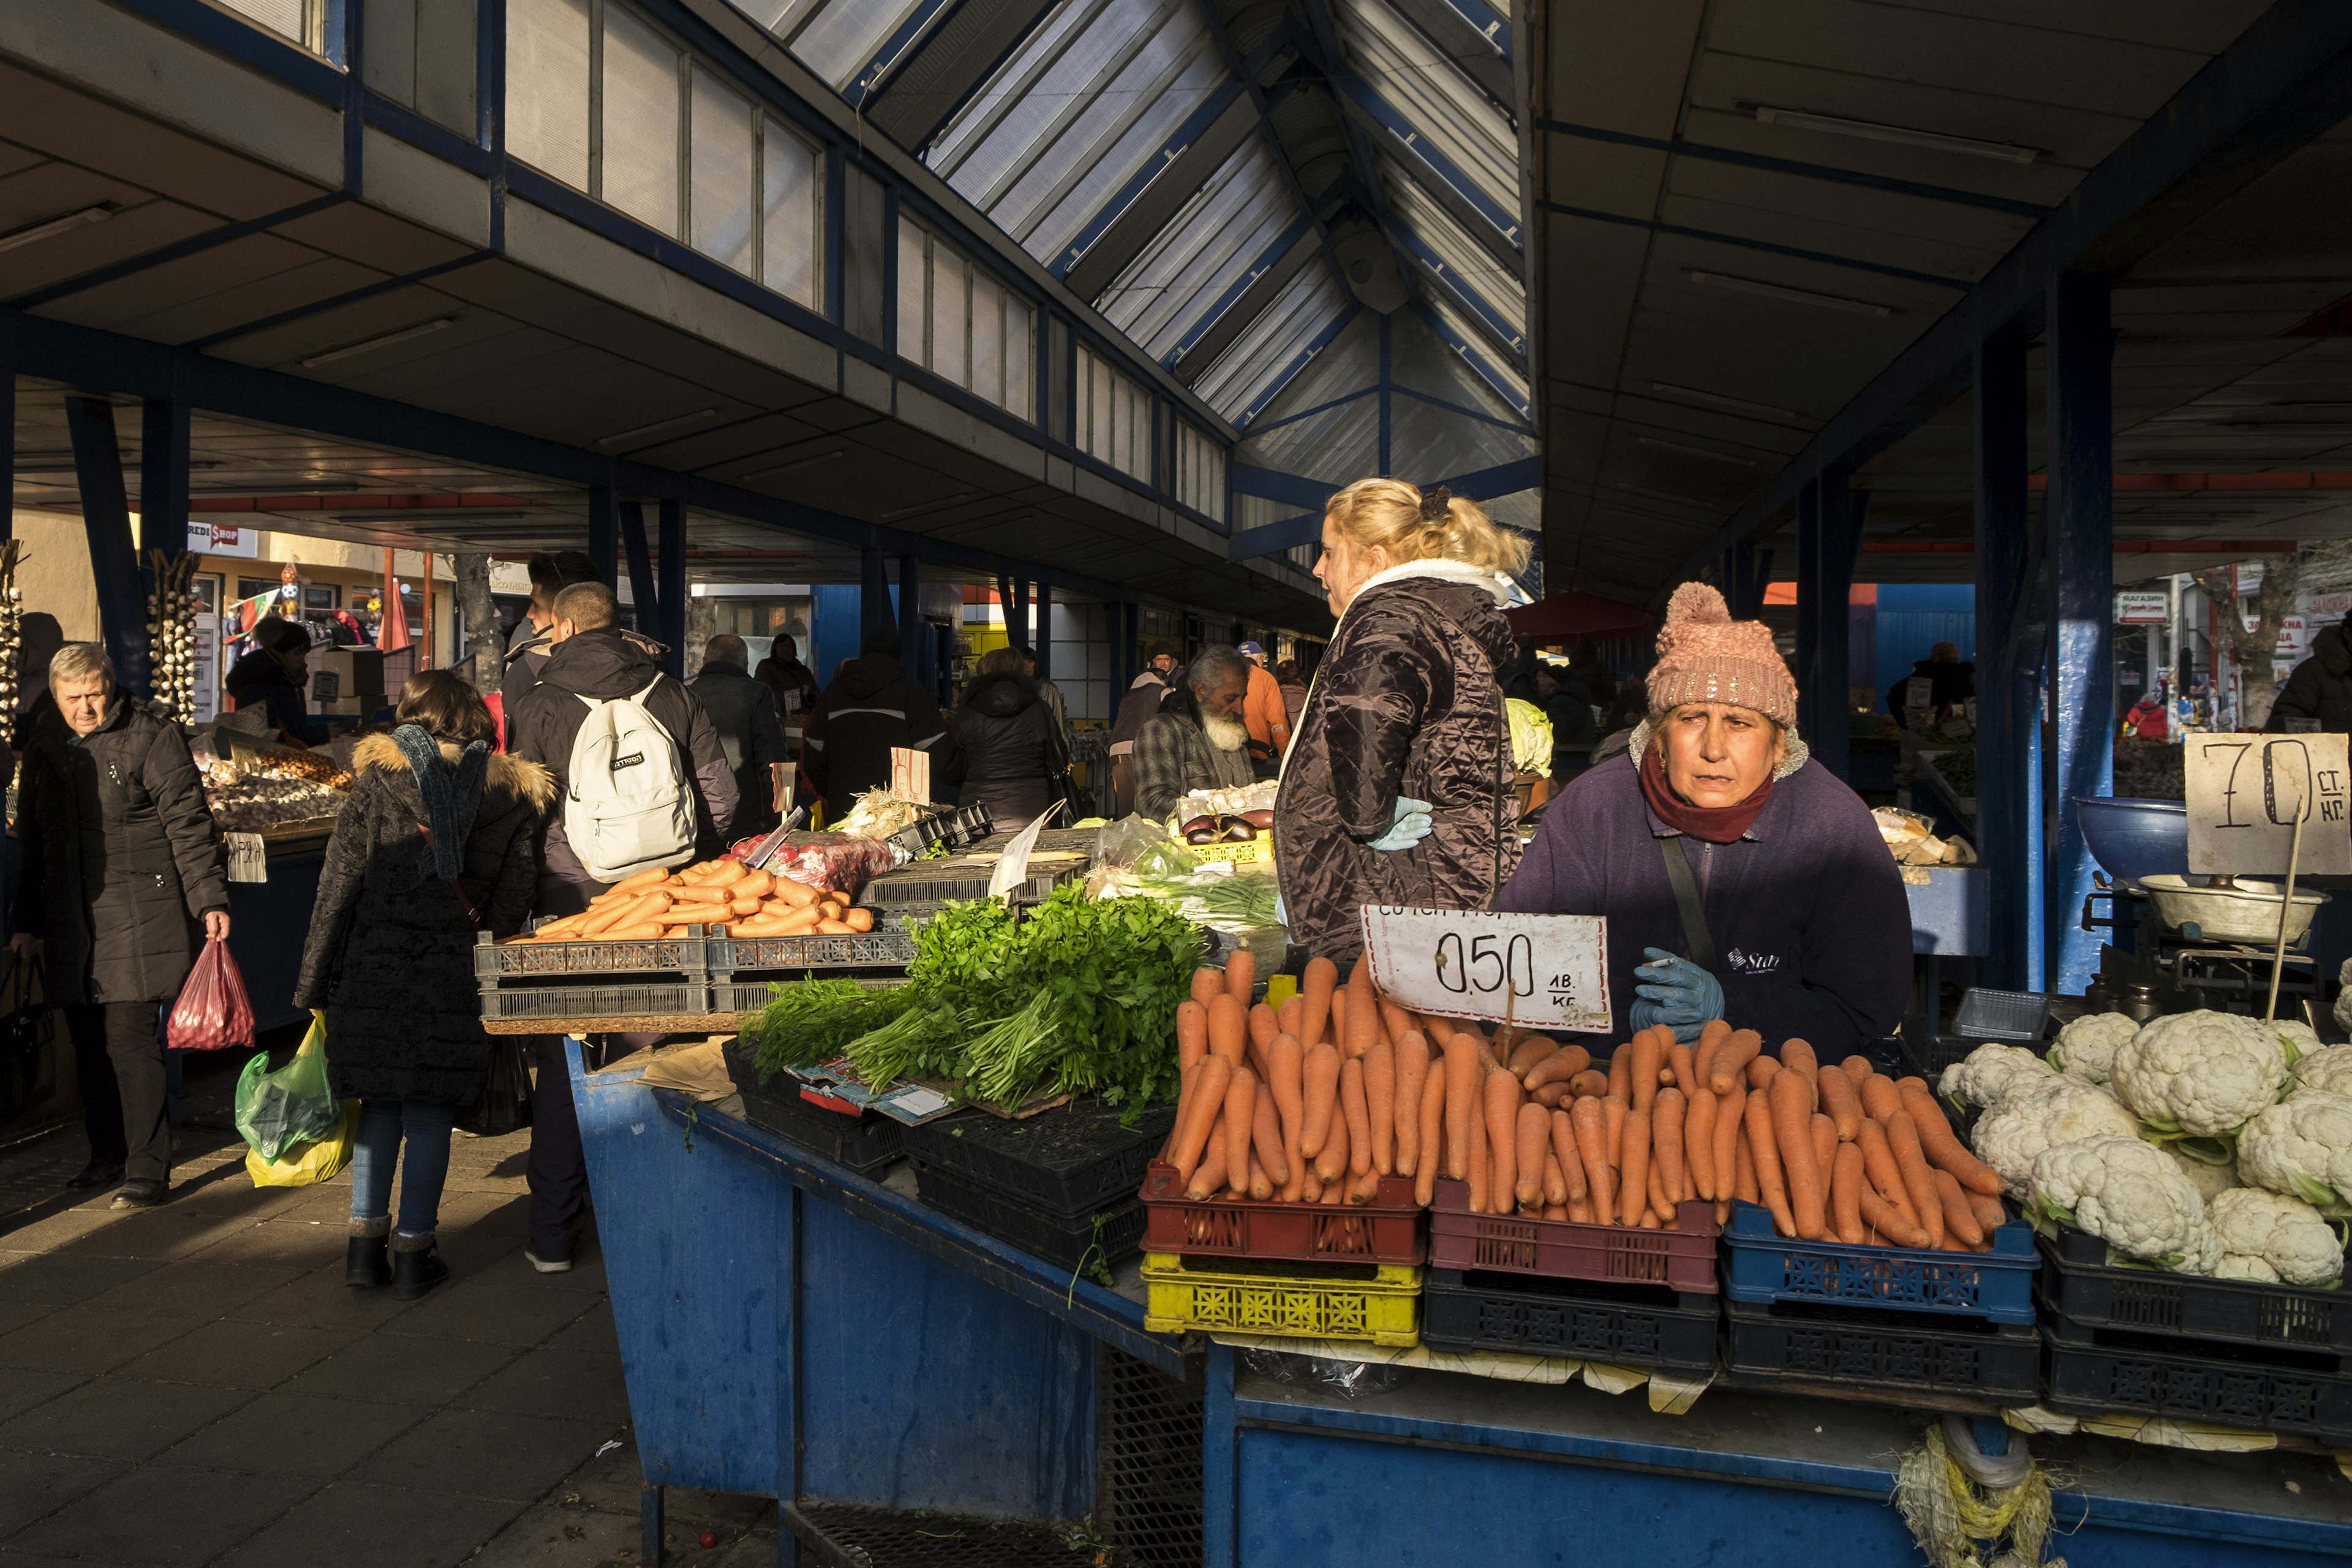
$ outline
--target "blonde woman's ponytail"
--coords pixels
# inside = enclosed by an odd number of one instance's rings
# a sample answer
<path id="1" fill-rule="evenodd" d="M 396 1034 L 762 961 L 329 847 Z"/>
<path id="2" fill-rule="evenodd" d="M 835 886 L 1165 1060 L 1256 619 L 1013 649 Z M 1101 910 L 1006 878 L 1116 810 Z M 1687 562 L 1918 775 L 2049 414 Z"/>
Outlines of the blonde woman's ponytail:
<path id="1" fill-rule="evenodd" d="M 1382 547 L 1393 563 L 1432 559 L 1454 560 L 1491 573 L 1516 575 L 1526 566 L 1530 548 L 1525 540 L 1495 523 L 1477 503 L 1435 486 L 1426 493 L 1406 481 L 1390 479 L 1368 479 L 1354 482 L 1332 496 L 1325 512 L 1339 530 L 1360 548 Z"/>

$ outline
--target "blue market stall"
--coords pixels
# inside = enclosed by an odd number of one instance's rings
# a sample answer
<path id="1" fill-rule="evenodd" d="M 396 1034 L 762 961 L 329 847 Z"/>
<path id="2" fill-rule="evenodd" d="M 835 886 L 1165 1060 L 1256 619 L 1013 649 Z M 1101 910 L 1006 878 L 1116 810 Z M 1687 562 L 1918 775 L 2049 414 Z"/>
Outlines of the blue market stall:
<path id="1" fill-rule="evenodd" d="M 1062 1526 L 1135 1563 L 1568 1563 L 1601 1568 L 1717 1563 L 1768 1568 L 1922 1561 L 1893 1499 L 1897 1458 L 1918 1442 L 1926 1416 L 1859 1404 L 1710 1388 L 1681 1415 L 1655 1413 L 1643 1394 L 1420 1370 L 1390 1392 L 1356 1398 L 1259 1369 L 1232 1346 L 1150 1333 L 1131 1265 L 1110 1289 L 1051 1267 L 918 1203 L 903 1163 L 872 1181 L 740 1119 L 641 1082 L 641 1059 L 583 1074 L 576 1045 L 570 1056 L 645 1480 L 647 1561 L 658 1560 L 662 1488 L 676 1485 L 767 1495 L 782 1501 L 782 1563 L 845 1561 L 845 1546 L 876 1547 L 920 1511 Z M 2236 1568 L 2352 1557 L 2352 1488 L 2327 1455 L 2194 1453 L 2095 1437 L 2037 1436 L 2032 1448 L 2058 1479 L 2053 1551 L 2074 1568 Z"/>

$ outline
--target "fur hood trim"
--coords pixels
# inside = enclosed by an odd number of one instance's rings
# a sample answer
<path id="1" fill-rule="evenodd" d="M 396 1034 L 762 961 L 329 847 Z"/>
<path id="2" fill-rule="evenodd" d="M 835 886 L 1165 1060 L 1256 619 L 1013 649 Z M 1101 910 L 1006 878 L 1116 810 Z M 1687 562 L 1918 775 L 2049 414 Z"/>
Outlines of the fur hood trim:
<path id="1" fill-rule="evenodd" d="M 555 798 L 558 790 L 551 773 L 546 767 L 510 752 L 496 752 L 489 756 L 486 782 L 489 789 L 503 790 L 543 812 Z M 381 768 L 406 777 L 409 773 L 409 764 L 390 733 L 378 731 L 361 737 L 352 750 L 353 773 L 371 768 Z M 444 741 L 439 748 L 444 757 L 454 764 L 463 752 L 461 748 Z"/>

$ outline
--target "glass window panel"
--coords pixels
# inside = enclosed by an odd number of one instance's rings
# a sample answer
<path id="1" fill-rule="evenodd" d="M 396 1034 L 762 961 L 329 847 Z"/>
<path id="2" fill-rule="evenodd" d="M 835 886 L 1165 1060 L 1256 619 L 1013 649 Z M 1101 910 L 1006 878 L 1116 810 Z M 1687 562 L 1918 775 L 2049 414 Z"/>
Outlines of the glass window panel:
<path id="1" fill-rule="evenodd" d="M 1156 360 L 1171 351 L 1205 310 L 1264 253 L 1299 216 L 1262 139 L 1253 137 L 1235 152 L 1096 302 L 1108 317 Z"/>
<path id="2" fill-rule="evenodd" d="M 1496 310 L 1515 338 L 1524 335 L 1526 316 L 1525 291 L 1520 279 L 1473 239 L 1445 209 L 1422 191 L 1410 175 L 1391 168 L 1385 171 L 1383 182 L 1393 212 L 1401 223 L 1433 252 L 1444 265 L 1442 275 L 1458 290 L 1466 290 Z"/>
<path id="3" fill-rule="evenodd" d="M 1348 307 L 1350 298 L 1328 268 L 1309 265 L 1293 278 L 1195 383 L 1193 390 L 1228 419 L 1236 419 L 1291 370 L 1299 354 Z"/>
<path id="4" fill-rule="evenodd" d="M 589 187 L 590 41 L 588 0 L 509 0 L 508 14 L 507 146 L 513 154 L 556 179 L 583 191 Z"/>
<path id="5" fill-rule="evenodd" d="M 476 136 L 477 42 L 478 37 L 475 0 L 419 0 L 416 10 L 415 94 L 414 107 L 471 142 Z M 372 29 L 375 15 L 370 11 L 366 21 Z"/>
<path id="6" fill-rule="evenodd" d="M 367 89 L 411 108 L 415 107 L 415 66 L 416 0 L 373 0 L 366 11 L 363 79 Z"/>
<path id="7" fill-rule="evenodd" d="M 1004 290 L 989 276 L 975 269 L 972 276 L 971 337 L 971 389 L 989 401 L 1003 406 L 1004 400 Z"/>
<path id="8" fill-rule="evenodd" d="M 1022 180 L 990 213 L 1041 260 L 1060 254 L 1118 190 L 1155 159 L 1183 121 L 1228 79 L 1192 5 L 1173 5 L 1149 44 L 1111 80 Z"/>
<path id="9" fill-rule="evenodd" d="M 832 0 L 803 26 L 791 44 L 793 53 L 838 91 L 850 85 L 887 39 L 917 8 L 920 0 Z"/>
<path id="10" fill-rule="evenodd" d="M 252 21 L 299 44 L 310 47 L 312 41 L 307 34 L 304 0 L 225 0 L 229 7 Z"/>
<path id="11" fill-rule="evenodd" d="M 1518 213 L 1517 132 L 1509 118 L 1419 33 L 1381 0 L 1354 0 L 1338 8 L 1344 46 L 1361 79 L 1404 117 L 1418 142 L 1424 139 L 1507 214 Z"/>
<path id="12" fill-rule="evenodd" d="M 898 300 L 898 352 L 902 357 L 920 364 L 929 364 L 928 342 L 928 235 L 919 226 L 903 219 L 899 223 Z"/>
<path id="13" fill-rule="evenodd" d="M 1034 419 L 1035 411 L 1032 387 L 1035 351 L 1033 311 L 1024 303 L 1009 293 L 1005 299 L 1006 356 L 1004 407 L 1024 420 Z"/>
<path id="14" fill-rule="evenodd" d="M 752 108 L 746 100 L 719 85 L 708 69 L 698 65 L 693 77 L 690 204 L 691 242 L 697 249 L 731 268 L 750 274 L 753 267 L 751 202 L 753 188 L 754 122 Z"/>
<path id="15" fill-rule="evenodd" d="M 823 153 L 771 118 L 764 119 L 762 151 L 763 217 L 761 253 L 765 285 L 813 310 L 822 310 L 823 204 Z"/>
<path id="16" fill-rule="evenodd" d="M 604 73 L 601 137 L 601 193 L 603 200 L 658 229 L 675 235 L 678 228 L 678 153 L 680 112 L 677 50 L 651 28 L 621 8 L 608 5 L 604 10 Z"/>
<path id="17" fill-rule="evenodd" d="M 968 371 L 967 347 L 969 264 L 961 256 L 935 241 L 932 245 L 930 367 L 937 374 L 959 385 L 966 384 Z"/>

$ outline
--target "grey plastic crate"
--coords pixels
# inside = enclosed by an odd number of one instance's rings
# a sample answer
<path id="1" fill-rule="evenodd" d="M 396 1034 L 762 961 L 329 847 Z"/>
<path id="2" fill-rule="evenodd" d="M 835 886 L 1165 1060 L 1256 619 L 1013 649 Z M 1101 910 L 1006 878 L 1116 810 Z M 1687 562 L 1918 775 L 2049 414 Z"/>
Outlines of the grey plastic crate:
<path id="1" fill-rule="evenodd" d="M 902 929 L 884 930 L 877 921 L 877 930 L 866 933 L 758 937 L 713 937 L 706 944 L 709 973 L 721 979 L 761 971 L 856 968 L 875 969 L 903 968 L 916 958 L 915 940 Z"/>
<path id="2" fill-rule="evenodd" d="M 1980 1043 L 1990 1041 L 2036 1045 L 2042 1040 L 2049 1015 L 2051 998 L 2043 994 L 1971 987 L 1965 994 L 1950 1032 Z"/>
<path id="3" fill-rule="evenodd" d="M 857 902 L 877 910 L 878 915 L 897 912 L 908 906 L 924 906 L 934 910 L 942 904 L 986 897 L 994 868 L 991 866 L 954 868 L 917 863 L 870 879 L 858 896 Z M 1061 884 L 1084 879 L 1087 867 L 1079 863 L 1059 863 L 1034 870 L 1012 891 L 1013 904 L 1043 903 Z"/>
<path id="4" fill-rule="evenodd" d="M 496 942 L 487 931 L 478 937 L 474 954 L 476 979 L 485 984 L 512 981 L 524 982 L 541 977 L 611 974 L 695 974 L 707 969 L 706 940 L 699 927 L 679 927 L 674 934 L 643 941 L 516 942 Z"/>
<path id="5" fill-rule="evenodd" d="M 480 992 L 483 1019 L 488 1022 L 590 1019 L 600 1017 L 701 1017 L 712 1013 L 712 989 L 708 984 L 697 983 L 614 985 L 574 985 L 540 988 L 487 987 Z"/>

